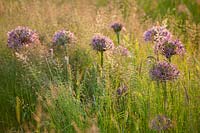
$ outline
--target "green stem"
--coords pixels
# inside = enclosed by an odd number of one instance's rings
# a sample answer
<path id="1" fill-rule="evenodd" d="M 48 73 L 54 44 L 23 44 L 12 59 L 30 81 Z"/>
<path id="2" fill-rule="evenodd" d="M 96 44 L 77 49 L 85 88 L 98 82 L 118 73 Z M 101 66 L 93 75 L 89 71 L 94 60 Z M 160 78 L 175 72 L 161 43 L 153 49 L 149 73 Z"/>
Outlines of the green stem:
<path id="1" fill-rule="evenodd" d="M 156 98 L 157 102 L 157 105 L 161 105 L 160 104 L 160 85 L 159 81 L 156 81 L 157 93 L 158 94 Z M 160 109 L 159 110 L 159 106 L 157 108 L 157 113 L 159 113 Z"/>
<path id="2" fill-rule="evenodd" d="M 164 100 L 164 111 L 166 111 L 167 101 L 167 85 L 166 81 L 164 81 L 163 92 L 164 90 L 163 94 Z"/>
<path id="3" fill-rule="evenodd" d="M 103 70 L 103 51 L 101 51 L 101 67 Z"/>
<path id="4" fill-rule="evenodd" d="M 64 44 L 65 51 L 64 55 L 64 59 L 65 69 L 64 68 L 66 75 L 66 79 L 68 82 L 69 77 L 68 70 L 68 61 L 69 63 L 68 58 L 67 46 L 65 45 Z"/>
<path id="5" fill-rule="evenodd" d="M 103 59 L 104 61 L 103 56 L 103 51 L 101 51 L 101 70 L 100 74 L 102 82 L 102 87 L 105 88 L 105 83 L 104 76 L 103 73 L 104 75 L 103 70 Z M 102 90 L 103 96 L 105 96 L 105 89 Z"/>
<path id="6" fill-rule="evenodd" d="M 17 61 L 16 60 L 17 58 L 15 52 L 13 52 L 14 57 L 13 57 L 14 71 L 14 81 L 13 85 L 14 85 L 13 87 L 14 91 L 14 96 L 17 96 L 16 91 L 16 79 L 17 71 L 16 73 L 17 67 L 16 69 L 17 65 L 16 67 Z"/>
<path id="7" fill-rule="evenodd" d="M 120 32 L 116 32 L 117 40 L 119 46 L 120 44 Z"/>
<path id="8" fill-rule="evenodd" d="M 159 54 L 157 50 L 156 52 L 156 59 L 158 63 L 159 61 Z"/>
<path id="9" fill-rule="evenodd" d="M 171 64 L 171 57 L 168 58 L 168 59 Z"/>
<path id="10" fill-rule="evenodd" d="M 68 56 L 67 47 L 68 46 L 64 45 L 65 51 L 65 56 Z"/>

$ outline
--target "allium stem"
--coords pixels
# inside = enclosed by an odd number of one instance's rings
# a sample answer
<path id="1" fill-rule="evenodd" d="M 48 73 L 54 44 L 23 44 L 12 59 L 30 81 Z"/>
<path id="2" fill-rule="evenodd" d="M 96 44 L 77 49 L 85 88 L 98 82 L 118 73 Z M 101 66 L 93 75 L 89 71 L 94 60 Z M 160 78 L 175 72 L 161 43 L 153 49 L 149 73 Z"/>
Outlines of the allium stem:
<path id="1" fill-rule="evenodd" d="M 65 54 L 64 52 L 65 56 L 64 54 L 65 61 L 68 66 L 69 62 L 68 49 L 66 43 L 64 46 L 65 48 Z"/>
<path id="2" fill-rule="evenodd" d="M 167 84 L 165 80 L 163 83 L 163 90 L 164 104 L 164 111 L 166 111 L 167 101 Z"/>
<path id="3" fill-rule="evenodd" d="M 99 52 L 101 53 L 101 67 L 103 70 L 103 51 Z"/>
<path id="4" fill-rule="evenodd" d="M 64 61 L 65 67 L 64 65 L 65 69 L 64 68 L 66 74 L 66 78 L 67 82 L 69 79 L 68 66 L 69 61 L 67 49 L 66 43 L 64 46 L 65 50 L 64 53 L 65 51 L 64 56 Z"/>
<path id="5" fill-rule="evenodd" d="M 157 50 L 156 52 L 156 59 L 158 63 L 159 61 L 159 54 Z"/>
<path id="6" fill-rule="evenodd" d="M 168 58 L 168 59 L 171 64 L 171 57 Z"/>
<path id="7" fill-rule="evenodd" d="M 160 92 L 160 82 L 158 81 L 156 81 L 157 93 L 158 94 L 156 98 L 158 106 L 160 104 L 160 95 L 161 97 Z M 157 107 L 157 112 L 161 111 L 159 109 L 159 107 Z"/>
<path id="8" fill-rule="evenodd" d="M 67 52 L 68 54 L 67 49 L 67 48 L 66 44 L 64 45 L 65 51 L 65 56 L 67 56 Z"/>
<path id="9" fill-rule="evenodd" d="M 116 32 L 117 40 L 119 46 L 120 44 L 120 32 Z"/>
<path id="10" fill-rule="evenodd" d="M 14 96 L 17 96 L 16 91 L 16 78 L 17 72 L 16 74 L 17 67 L 16 69 L 17 65 L 16 66 L 17 62 L 16 58 L 17 59 L 15 52 L 13 50 L 14 59 L 13 57 L 14 70 L 14 84 L 13 89 L 14 87 Z"/>

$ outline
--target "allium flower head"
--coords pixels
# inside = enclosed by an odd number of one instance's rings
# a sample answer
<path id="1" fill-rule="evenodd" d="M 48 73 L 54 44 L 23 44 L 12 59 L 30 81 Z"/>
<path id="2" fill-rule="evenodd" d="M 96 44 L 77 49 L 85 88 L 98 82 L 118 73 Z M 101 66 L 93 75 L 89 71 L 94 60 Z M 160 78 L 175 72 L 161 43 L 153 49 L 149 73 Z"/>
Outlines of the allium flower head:
<path id="1" fill-rule="evenodd" d="M 179 71 L 175 66 L 167 62 L 160 62 L 156 64 L 150 69 L 150 77 L 154 80 L 162 81 L 171 80 L 178 78 L 180 72 Z"/>
<path id="2" fill-rule="evenodd" d="M 39 41 L 39 37 L 37 33 L 36 32 L 32 30 L 27 27 L 18 26 L 18 27 L 12 30 L 7 33 L 8 37 L 7 44 L 8 42 L 8 47 L 12 48 L 13 49 L 18 49 L 24 46 L 31 45 L 29 44 L 35 43 Z"/>
<path id="3" fill-rule="evenodd" d="M 145 41 L 153 41 L 153 38 L 155 33 L 153 29 L 151 28 L 152 29 L 148 29 L 148 30 L 144 32 L 143 36 Z"/>
<path id="4" fill-rule="evenodd" d="M 159 115 L 157 116 L 152 120 L 150 122 L 150 127 L 151 129 L 159 131 L 164 130 L 168 130 L 173 127 L 173 122 L 167 117 L 163 115 Z"/>
<path id="5" fill-rule="evenodd" d="M 64 30 L 60 30 L 58 31 L 54 34 L 54 35 L 52 40 L 53 44 L 58 45 L 62 45 L 71 44 L 75 42 L 76 38 L 74 34 L 75 33 L 73 33 L 69 31 Z"/>
<path id="6" fill-rule="evenodd" d="M 172 35 L 171 34 L 166 28 L 165 26 L 155 26 L 151 28 L 146 31 L 145 30 L 143 37 L 144 35 L 144 40 L 147 41 L 152 41 L 156 44 L 162 45 L 163 43 L 170 39 L 171 39 Z"/>
<path id="7" fill-rule="evenodd" d="M 155 26 L 157 27 L 154 27 L 155 36 L 154 37 L 154 41 L 157 43 L 161 44 L 167 41 L 168 39 L 169 41 L 172 37 L 172 34 L 168 31 L 170 30 L 167 30 L 165 26 L 160 26 L 162 27 L 158 26 Z"/>
<path id="8" fill-rule="evenodd" d="M 120 32 L 122 30 L 123 26 L 124 25 L 118 22 L 115 22 L 111 24 L 111 28 L 115 31 L 113 32 Z"/>
<path id="9" fill-rule="evenodd" d="M 162 47 L 161 51 L 160 51 L 166 58 L 170 58 L 172 56 L 177 54 L 178 55 L 183 55 L 185 53 L 185 49 L 183 45 L 179 40 L 174 40 L 176 41 L 169 41 L 165 42 L 163 46 Z"/>
<path id="10" fill-rule="evenodd" d="M 121 46 L 119 46 L 114 49 L 113 48 L 113 53 L 118 55 L 125 56 L 130 56 L 131 55 L 130 51 L 126 48 L 120 45 Z"/>
<path id="11" fill-rule="evenodd" d="M 95 34 L 97 35 L 94 35 L 92 39 L 91 44 L 94 50 L 100 51 L 104 51 L 114 48 L 114 44 L 112 40 L 105 36 L 99 34 Z"/>

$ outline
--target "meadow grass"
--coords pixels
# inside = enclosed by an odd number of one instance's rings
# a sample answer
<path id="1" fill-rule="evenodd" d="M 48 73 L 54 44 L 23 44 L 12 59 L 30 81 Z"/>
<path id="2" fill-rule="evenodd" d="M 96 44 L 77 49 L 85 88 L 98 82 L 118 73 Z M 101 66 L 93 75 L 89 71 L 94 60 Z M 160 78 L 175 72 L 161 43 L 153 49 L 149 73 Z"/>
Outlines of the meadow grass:
<path id="1" fill-rule="evenodd" d="M 149 3 L 144 0 L 139 1 L 129 0 L 120 1 L 112 0 L 47 0 L 2 0 L 0 3 L 0 22 L 1 26 L 0 39 L 0 132 L 7 132 L 104 132 L 158 132 L 151 129 L 151 123 L 154 118 L 159 115 L 164 115 L 168 117 L 172 123 L 172 129 L 157 131 L 160 132 L 200 132 L 200 81 L 200 57 L 198 43 L 199 28 L 198 19 L 199 13 L 193 8 L 191 3 L 188 4 L 188 10 L 192 8 L 193 19 L 188 18 L 182 23 L 182 18 L 176 17 L 176 14 L 165 13 L 161 2 L 155 3 L 151 3 L 156 5 L 155 12 L 147 8 Z M 153 44 L 144 42 L 143 39 L 143 32 L 152 25 L 156 25 L 156 21 L 162 23 L 166 22 L 170 30 L 173 34 L 181 39 L 187 51 L 185 55 L 173 57 L 171 62 L 177 66 L 181 73 L 178 79 L 164 83 L 158 83 L 149 77 L 149 70 L 151 66 L 151 60 L 146 57 L 154 56 L 153 48 Z M 130 51 L 130 56 L 124 56 L 105 51 L 103 55 L 103 65 L 101 62 L 101 56 L 100 52 L 94 51 L 90 45 L 92 36 L 96 33 L 101 33 L 112 39 L 116 45 L 118 42 L 116 35 L 110 27 L 110 25 L 114 20 L 118 20 L 124 23 L 126 30 L 120 32 L 120 43 Z M 40 37 L 40 44 L 22 49 L 18 54 L 7 47 L 7 32 L 20 25 L 26 26 L 36 30 Z M 49 49 L 52 48 L 52 38 L 55 32 L 61 29 L 73 31 L 77 38 L 76 44 L 67 46 L 67 55 L 69 59 L 65 58 L 65 49 L 61 48 L 55 49 L 53 55 L 49 54 Z M 117 89 L 124 84 L 127 88 L 126 92 L 118 96 Z M 152 11 L 153 17 L 146 18 L 148 11 Z M 163 4 L 170 7 L 173 3 Z M 175 2 L 175 7 L 180 5 Z M 189 3 L 185 0 L 183 4 Z M 197 2 L 194 7 L 199 6 Z M 164 60 L 164 57 L 159 57 Z"/>

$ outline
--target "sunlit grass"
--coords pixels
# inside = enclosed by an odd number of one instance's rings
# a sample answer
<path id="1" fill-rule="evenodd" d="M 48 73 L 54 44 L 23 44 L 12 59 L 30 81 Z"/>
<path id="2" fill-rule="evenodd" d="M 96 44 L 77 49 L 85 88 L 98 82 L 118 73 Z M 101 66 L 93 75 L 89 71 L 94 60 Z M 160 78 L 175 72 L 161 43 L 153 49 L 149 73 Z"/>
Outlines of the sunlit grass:
<path id="1" fill-rule="evenodd" d="M 144 42 L 142 36 L 144 31 L 155 23 L 149 19 L 148 22 L 143 19 L 144 12 L 136 5 L 136 1 L 126 0 L 122 2 L 102 0 L 95 1 L 89 0 L 85 1 L 41 0 L 40 1 L 30 0 L 24 1 L 4 0 L 0 2 L 0 22 L 1 26 L 0 37 L 0 130 L 4 132 L 12 131 L 31 132 L 157 132 L 151 128 L 152 120 L 158 116 L 165 116 L 171 120 L 172 125 L 168 132 L 196 132 L 200 131 L 200 121 L 199 116 L 200 104 L 199 100 L 200 96 L 200 75 L 200 57 L 192 36 L 188 36 L 175 25 L 180 19 L 168 14 L 168 21 L 167 25 L 177 38 L 180 37 L 186 49 L 186 54 L 182 57 L 178 56 L 172 58 L 171 62 L 177 66 L 181 74 L 177 80 L 166 82 L 166 86 L 150 79 L 149 74 L 151 63 L 147 56 L 154 56 L 153 44 Z M 103 55 L 103 71 L 102 69 L 100 53 L 94 51 L 90 45 L 92 37 L 95 33 L 100 33 L 112 39 L 116 45 L 118 42 L 115 32 L 110 28 L 110 24 L 116 20 L 122 22 L 127 30 L 120 31 L 120 44 L 127 48 L 130 52 L 130 56 L 126 56 L 114 54 L 109 50 L 105 51 Z M 7 32 L 18 26 L 26 26 L 36 30 L 39 34 L 41 43 L 32 47 L 27 47 L 16 54 L 15 52 L 7 47 Z M 52 45 L 52 38 L 55 32 L 62 29 L 69 30 L 73 32 L 77 38 L 77 42 L 72 45 L 66 45 L 68 58 L 66 62 L 65 51 L 62 47 L 56 49 Z M 124 85 L 128 88 L 122 95 L 117 94 L 117 89 Z M 164 87 L 167 88 L 166 93 L 167 97 L 164 109 Z M 197 32 L 187 30 L 186 32 L 195 36 Z M 50 48 L 54 48 L 53 57 L 49 51 Z M 194 27 L 193 23 L 189 23 L 187 27 Z M 161 24 L 165 19 L 158 18 Z M 184 41 L 184 37 L 189 37 L 185 40 Z M 162 55 L 161 59 L 165 59 Z"/>

